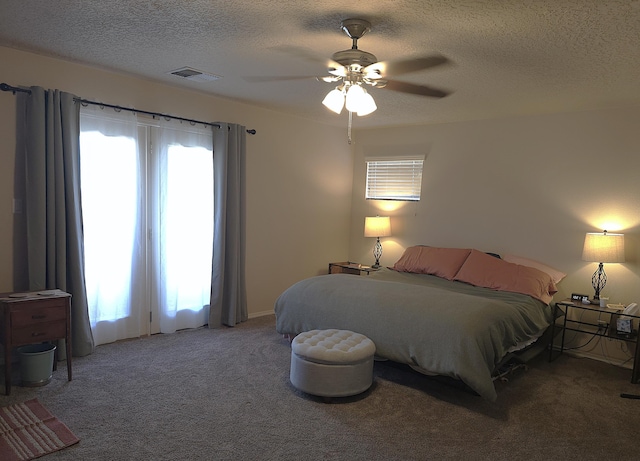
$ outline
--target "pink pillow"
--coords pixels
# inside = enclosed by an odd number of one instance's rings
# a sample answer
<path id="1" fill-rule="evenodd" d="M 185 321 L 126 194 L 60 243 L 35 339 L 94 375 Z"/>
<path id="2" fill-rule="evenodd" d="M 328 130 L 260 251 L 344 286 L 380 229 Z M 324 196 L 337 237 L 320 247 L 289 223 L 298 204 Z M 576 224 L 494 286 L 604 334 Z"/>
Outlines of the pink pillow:
<path id="1" fill-rule="evenodd" d="M 476 250 L 471 250 L 470 254 L 456 275 L 454 280 L 468 283 L 477 286 L 498 290 L 526 294 L 548 304 L 551 300 L 557 289 L 550 275 L 535 268 L 507 262 Z"/>
<path id="2" fill-rule="evenodd" d="M 540 270 L 549 274 L 552 278 L 555 284 L 559 283 L 567 274 L 560 271 L 537 261 L 522 257 L 510 254 L 506 254 L 501 258 L 505 261 L 521 265 L 532 267 Z"/>
<path id="3" fill-rule="evenodd" d="M 425 246 L 414 246 L 406 249 L 403 255 L 395 264 L 393 268 L 398 271 L 436 275 L 448 280 L 452 280 L 468 256 L 471 251 L 470 249 L 448 248 L 441 248 Z"/>

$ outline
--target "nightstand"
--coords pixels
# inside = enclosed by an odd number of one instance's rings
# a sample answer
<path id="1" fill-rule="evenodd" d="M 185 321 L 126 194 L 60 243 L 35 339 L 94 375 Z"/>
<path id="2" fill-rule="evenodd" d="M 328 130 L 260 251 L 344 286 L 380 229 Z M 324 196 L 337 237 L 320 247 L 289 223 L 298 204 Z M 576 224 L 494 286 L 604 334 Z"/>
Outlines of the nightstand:
<path id="1" fill-rule="evenodd" d="M 333 274 L 342 273 L 358 275 L 367 275 L 371 272 L 377 271 L 378 269 L 371 267 L 348 261 L 344 262 L 337 262 L 329 263 L 328 273 Z"/>
<path id="2" fill-rule="evenodd" d="M 40 343 L 62 339 L 66 339 L 66 360 L 68 380 L 72 381 L 72 364 L 70 319 L 71 295 L 60 290 L 46 290 L 46 291 L 23 293 L 0 293 L 0 340 L 4 348 L 5 372 L 5 394 L 9 396 L 11 389 L 11 352 L 14 347 Z M 54 370 L 57 364 L 54 360 Z"/>
<path id="3" fill-rule="evenodd" d="M 637 329 L 628 334 L 618 334 L 616 325 L 618 318 L 623 315 L 621 310 L 607 308 L 594 304 L 586 304 L 569 299 L 554 303 L 554 320 L 551 326 L 551 341 L 549 353 L 549 362 L 564 352 L 565 331 L 575 331 L 634 344 L 635 351 L 633 365 L 631 382 L 635 384 L 640 381 L 640 343 Z M 582 320 L 580 315 L 576 321 L 569 316 L 571 310 L 584 311 L 598 314 L 597 323 Z M 557 334 L 561 334 L 559 353 L 554 356 L 554 338 Z M 640 320 L 640 315 L 625 315 L 635 321 Z M 562 322 L 558 322 L 559 318 L 563 318 Z"/>

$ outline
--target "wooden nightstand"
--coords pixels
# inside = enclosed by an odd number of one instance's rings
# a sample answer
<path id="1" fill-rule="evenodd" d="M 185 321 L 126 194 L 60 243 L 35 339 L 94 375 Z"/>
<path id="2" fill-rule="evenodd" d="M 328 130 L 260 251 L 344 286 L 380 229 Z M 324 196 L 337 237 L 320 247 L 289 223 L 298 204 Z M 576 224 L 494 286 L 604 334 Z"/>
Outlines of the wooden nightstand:
<path id="1" fill-rule="evenodd" d="M 11 389 L 11 351 L 15 347 L 62 339 L 66 339 L 66 358 L 68 381 L 72 381 L 72 362 L 70 317 L 71 295 L 60 290 L 46 290 L 46 291 L 23 293 L 6 293 L 0 294 L 0 339 L 4 347 L 5 373 L 5 394 L 9 396 Z M 57 364 L 54 360 L 54 370 Z"/>
<path id="2" fill-rule="evenodd" d="M 345 262 L 337 262 L 329 263 L 328 273 L 331 274 L 344 273 L 358 275 L 367 275 L 371 272 L 377 271 L 378 269 L 368 266 L 362 265 L 357 263 L 347 261 Z"/>

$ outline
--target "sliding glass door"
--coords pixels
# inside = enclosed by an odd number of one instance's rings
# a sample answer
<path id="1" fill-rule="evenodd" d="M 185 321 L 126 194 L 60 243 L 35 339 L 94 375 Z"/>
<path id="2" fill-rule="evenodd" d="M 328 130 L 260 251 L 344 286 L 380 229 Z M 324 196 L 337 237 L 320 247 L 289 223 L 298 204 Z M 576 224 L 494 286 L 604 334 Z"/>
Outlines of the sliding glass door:
<path id="1" fill-rule="evenodd" d="M 207 323 L 210 288 L 213 230 L 213 175 L 211 130 L 173 122 L 157 123 L 151 120 L 139 120 L 133 113 L 86 108 L 81 111 L 81 182 L 87 291 L 92 329 L 96 345 L 143 335 L 201 326 Z"/>

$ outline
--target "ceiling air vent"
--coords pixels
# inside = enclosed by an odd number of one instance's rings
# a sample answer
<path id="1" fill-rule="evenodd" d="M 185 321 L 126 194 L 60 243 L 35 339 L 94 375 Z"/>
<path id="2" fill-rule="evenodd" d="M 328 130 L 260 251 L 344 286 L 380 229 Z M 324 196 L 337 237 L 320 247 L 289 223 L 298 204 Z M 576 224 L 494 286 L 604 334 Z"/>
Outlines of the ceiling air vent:
<path id="1" fill-rule="evenodd" d="M 168 72 L 173 75 L 193 81 L 198 82 L 208 82 L 217 80 L 221 78 L 221 77 L 217 75 L 211 74 L 188 67 L 185 67 Z"/>

